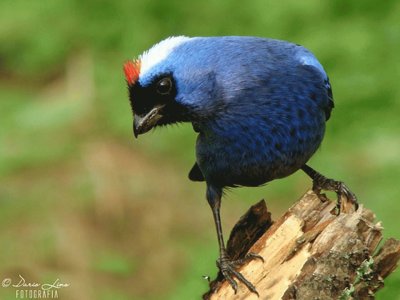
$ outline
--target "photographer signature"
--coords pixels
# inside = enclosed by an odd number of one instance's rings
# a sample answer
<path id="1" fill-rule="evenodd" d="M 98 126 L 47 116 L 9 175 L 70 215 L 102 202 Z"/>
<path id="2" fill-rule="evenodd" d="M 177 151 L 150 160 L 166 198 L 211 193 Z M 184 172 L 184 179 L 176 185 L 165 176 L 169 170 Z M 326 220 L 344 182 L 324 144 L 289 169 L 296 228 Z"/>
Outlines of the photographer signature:
<path id="1" fill-rule="evenodd" d="M 13 287 L 20 288 L 40 288 L 43 290 L 59 289 L 67 287 L 71 286 L 70 285 L 69 283 L 62 283 L 58 277 L 53 283 L 43 283 L 31 282 L 27 282 L 23 276 L 19 275 L 20 281 L 17 283 L 12 285 Z"/>

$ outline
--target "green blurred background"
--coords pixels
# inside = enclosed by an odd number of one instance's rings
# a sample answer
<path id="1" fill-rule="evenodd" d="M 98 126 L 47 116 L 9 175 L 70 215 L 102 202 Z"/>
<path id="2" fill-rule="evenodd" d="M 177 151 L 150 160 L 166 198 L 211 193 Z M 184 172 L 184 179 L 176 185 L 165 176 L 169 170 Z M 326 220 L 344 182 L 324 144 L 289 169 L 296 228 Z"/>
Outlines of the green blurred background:
<path id="1" fill-rule="evenodd" d="M 52 281 L 57 278 L 72 285 L 59 292 L 60 299 L 195 299 L 208 288 L 202 275 L 216 275 L 217 244 L 211 212 L 204 198 L 205 185 L 189 182 L 187 174 L 194 161 L 195 135 L 189 124 L 162 129 L 133 140 L 132 121 L 122 69 L 123 62 L 136 56 L 156 42 L 171 35 L 251 35 L 283 39 L 304 45 L 315 53 L 329 73 L 337 105 L 329 122 L 324 143 L 310 164 L 328 176 L 344 180 L 356 193 L 363 204 L 375 211 L 385 228 L 385 235 L 399 238 L 400 114 L 400 1 L 383 1 L 261 1 L 139 1 L 1 0 L 0 8 L 0 281 L 8 277 L 16 281 L 19 273 L 32 282 Z M 276 218 L 311 186 L 310 180 L 299 171 L 289 178 L 271 183 L 261 188 L 231 190 L 223 202 L 223 224 L 226 234 L 245 209 L 263 197 Z M 386 288 L 378 294 L 377 299 L 400 299 L 400 270 L 386 280 Z M 12 288 L 0 288 L 0 299 L 16 299 Z"/>

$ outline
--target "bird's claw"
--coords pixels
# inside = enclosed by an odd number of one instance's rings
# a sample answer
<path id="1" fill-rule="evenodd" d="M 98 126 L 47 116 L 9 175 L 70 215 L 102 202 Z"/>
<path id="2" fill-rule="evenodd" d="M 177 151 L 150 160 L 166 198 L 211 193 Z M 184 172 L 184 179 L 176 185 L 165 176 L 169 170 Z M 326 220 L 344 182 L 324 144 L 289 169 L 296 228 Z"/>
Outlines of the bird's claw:
<path id="1" fill-rule="evenodd" d="M 231 262 L 235 264 L 235 267 L 239 267 L 246 263 L 252 261 L 250 260 L 258 259 L 262 261 L 264 264 L 264 260 L 263 257 L 258 254 L 251 252 L 248 253 L 244 256 L 246 257 L 244 257 L 233 262 Z"/>
<path id="2" fill-rule="evenodd" d="M 220 271 L 224 277 L 229 283 L 233 289 L 235 294 L 237 293 L 238 285 L 234 278 L 235 277 L 239 281 L 243 283 L 252 293 L 259 295 L 254 285 L 250 282 L 239 272 L 236 269 L 246 263 L 254 259 L 261 259 L 264 263 L 264 259 L 260 255 L 250 252 L 244 258 L 232 261 L 226 256 L 220 257 L 217 261 L 217 265 Z"/>
<path id="3" fill-rule="evenodd" d="M 337 203 L 336 208 L 339 215 L 342 208 L 342 197 L 345 197 L 348 202 L 354 206 L 356 211 L 359 207 L 356 195 L 342 182 L 320 176 L 314 180 L 313 185 L 313 189 L 315 193 L 320 197 L 322 201 L 326 201 L 326 195 L 321 194 L 321 190 L 334 191 L 337 195 Z"/>
<path id="4" fill-rule="evenodd" d="M 338 213 L 340 213 L 342 205 L 342 197 L 346 198 L 348 202 L 354 206 L 355 210 L 357 210 L 359 206 L 358 203 L 356 195 L 342 182 L 340 181 L 336 181 L 336 192 L 338 197 L 337 206 Z"/>

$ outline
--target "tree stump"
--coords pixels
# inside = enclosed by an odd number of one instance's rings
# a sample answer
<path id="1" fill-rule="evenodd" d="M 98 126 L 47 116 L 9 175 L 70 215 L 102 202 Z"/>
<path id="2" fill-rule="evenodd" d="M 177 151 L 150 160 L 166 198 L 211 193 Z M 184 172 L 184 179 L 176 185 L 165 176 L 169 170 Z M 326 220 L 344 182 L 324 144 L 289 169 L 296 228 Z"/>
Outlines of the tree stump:
<path id="1" fill-rule="evenodd" d="M 239 270 L 257 289 L 259 297 L 250 291 L 240 282 L 237 295 L 220 274 L 210 285 L 210 291 L 203 295 L 203 299 L 266 299 L 270 300 L 279 299 L 287 300 L 292 299 L 374 299 L 374 293 L 383 286 L 383 279 L 395 269 L 400 257 L 400 240 L 389 239 L 375 252 L 382 237 L 382 227 L 380 222 L 374 223 L 375 215 L 361 204 L 357 211 L 343 198 L 339 216 L 336 211 L 336 201 L 322 201 L 313 191 L 309 191 L 298 201 L 279 219 L 273 223 L 263 200 L 250 208 L 234 227 L 227 244 L 228 255 L 233 258 L 241 258 L 249 251 L 261 255 L 265 261 L 254 260 L 245 265 Z"/>

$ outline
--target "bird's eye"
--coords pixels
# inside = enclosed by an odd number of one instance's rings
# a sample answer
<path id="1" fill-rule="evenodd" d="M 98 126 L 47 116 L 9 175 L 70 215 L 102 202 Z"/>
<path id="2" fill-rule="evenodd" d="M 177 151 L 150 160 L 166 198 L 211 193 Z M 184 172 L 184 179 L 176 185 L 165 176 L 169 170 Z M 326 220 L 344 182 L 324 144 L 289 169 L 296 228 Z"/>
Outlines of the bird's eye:
<path id="1" fill-rule="evenodd" d="M 167 77 L 164 78 L 158 81 L 156 88 L 157 92 L 162 95 L 167 95 L 171 92 L 172 88 L 172 82 L 171 78 Z"/>

